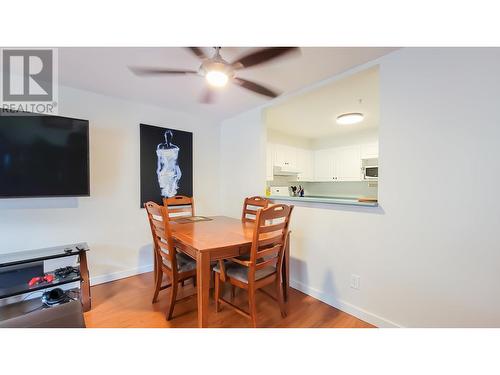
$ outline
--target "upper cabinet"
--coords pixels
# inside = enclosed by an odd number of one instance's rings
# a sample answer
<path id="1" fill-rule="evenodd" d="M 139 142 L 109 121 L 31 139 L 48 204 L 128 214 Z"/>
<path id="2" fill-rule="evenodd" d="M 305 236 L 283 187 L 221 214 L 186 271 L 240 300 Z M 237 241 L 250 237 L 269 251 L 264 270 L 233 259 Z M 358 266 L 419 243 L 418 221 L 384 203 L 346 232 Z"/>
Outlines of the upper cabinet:
<path id="1" fill-rule="evenodd" d="M 313 153 L 314 173 L 314 181 L 331 181 L 335 180 L 335 173 L 334 150 L 332 149 L 323 149 L 319 150 L 315 150 Z"/>
<path id="2" fill-rule="evenodd" d="M 337 148 L 336 147 L 334 155 L 335 167 L 335 180 L 340 181 L 360 181 L 362 177 L 360 148 L 359 144 L 358 146 L 353 146 Z"/>
<path id="3" fill-rule="evenodd" d="M 298 172 L 296 176 L 298 181 L 313 181 L 314 174 L 313 171 L 313 156 L 310 150 L 284 145 L 271 143 L 267 143 L 266 170 L 266 176 L 267 180 L 273 180 L 274 167 L 279 167 L 282 172 L 289 172 L 292 177 L 294 172 Z"/>
<path id="4" fill-rule="evenodd" d="M 320 182 L 325 181 L 362 181 L 362 158 L 378 158 L 378 143 L 367 144 L 316 150 L 315 151 L 278 144 L 267 143 L 266 171 L 266 176 L 267 180 L 274 180 L 273 176 L 274 166 L 280 167 L 284 171 L 297 171 L 297 181 L 316 181 Z"/>
<path id="5" fill-rule="evenodd" d="M 324 149 L 314 151 L 314 181 L 360 181 L 362 178 L 361 169 L 360 146 L 351 146 L 347 147 Z"/>
<path id="6" fill-rule="evenodd" d="M 275 156 L 273 165 L 278 166 L 285 170 L 297 170 L 297 148 L 289 146 L 278 144 L 274 145 Z"/>
<path id="7" fill-rule="evenodd" d="M 297 181 L 314 181 L 314 172 L 313 151 L 306 149 L 297 149 L 297 169 L 300 173 L 297 176 Z"/>
<path id="8" fill-rule="evenodd" d="M 378 142 L 374 142 L 376 143 L 362 144 L 361 147 L 361 159 L 369 159 L 378 158 Z"/>

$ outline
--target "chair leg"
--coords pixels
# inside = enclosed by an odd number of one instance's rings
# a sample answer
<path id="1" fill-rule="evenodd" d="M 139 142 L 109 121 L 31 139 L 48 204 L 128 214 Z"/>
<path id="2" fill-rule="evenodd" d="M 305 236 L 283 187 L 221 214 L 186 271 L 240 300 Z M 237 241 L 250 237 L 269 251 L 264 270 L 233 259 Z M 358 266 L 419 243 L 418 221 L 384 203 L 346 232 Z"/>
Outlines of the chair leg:
<path id="1" fill-rule="evenodd" d="M 157 251 L 153 250 L 154 267 L 154 278 L 155 282 L 157 280 L 158 272 L 160 272 L 160 270 L 158 270 L 157 257 L 156 252 Z"/>
<path id="2" fill-rule="evenodd" d="M 235 296 L 235 289 L 236 289 L 234 285 L 231 284 L 231 299 L 234 300 Z"/>
<path id="3" fill-rule="evenodd" d="M 178 285 L 178 281 L 175 279 L 173 279 L 172 282 L 171 292 L 170 299 L 170 304 L 168 313 L 167 318 L 167 320 L 171 320 L 172 318 L 174 308 L 176 300 Z"/>
<path id="4" fill-rule="evenodd" d="M 249 310 L 252 322 L 253 327 L 257 329 L 256 314 L 256 305 L 255 294 L 255 290 L 253 287 L 249 287 L 248 291 L 249 303 Z"/>
<path id="5" fill-rule="evenodd" d="M 276 290 L 277 298 L 282 318 L 284 318 L 287 316 L 286 311 L 286 306 L 284 300 L 283 290 L 281 281 L 279 277 L 276 277 Z"/>
<path id="6" fill-rule="evenodd" d="M 215 288 L 214 295 L 215 302 L 215 306 L 216 312 L 219 312 L 220 310 L 220 306 L 219 302 L 220 298 L 220 280 L 219 275 L 217 272 L 214 279 Z"/>
<path id="7" fill-rule="evenodd" d="M 185 280 L 182 280 L 181 283 L 182 287 L 186 286 L 185 285 Z"/>
<path id="8" fill-rule="evenodd" d="M 158 295 L 160 291 L 162 281 L 163 277 L 163 273 L 161 270 L 157 270 L 156 273 L 155 290 L 152 302 L 153 303 L 157 302 Z"/>

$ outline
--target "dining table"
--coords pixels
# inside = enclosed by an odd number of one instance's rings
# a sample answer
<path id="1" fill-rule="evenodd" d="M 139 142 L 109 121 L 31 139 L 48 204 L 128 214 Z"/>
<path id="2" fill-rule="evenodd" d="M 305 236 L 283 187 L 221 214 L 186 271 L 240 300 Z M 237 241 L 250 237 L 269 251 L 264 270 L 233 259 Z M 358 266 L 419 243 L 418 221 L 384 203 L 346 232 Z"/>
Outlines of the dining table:
<path id="1" fill-rule="evenodd" d="M 211 262 L 236 257 L 250 252 L 255 225 L 255 222 L 244 222 L 239 219 L 223 216 L 212 216 L 194 220 L 172 221 L 171 229 L 175 247 L 187 255 L 196 260 L 197 278 L 197 292 L 198 328 L 207 327 L 209 314 L 209 300 L 211 273 Z M 286 241 L 282 271 L 283 291 L 285 302 L 288 300 L 289 290 L 289 241 Z"/>

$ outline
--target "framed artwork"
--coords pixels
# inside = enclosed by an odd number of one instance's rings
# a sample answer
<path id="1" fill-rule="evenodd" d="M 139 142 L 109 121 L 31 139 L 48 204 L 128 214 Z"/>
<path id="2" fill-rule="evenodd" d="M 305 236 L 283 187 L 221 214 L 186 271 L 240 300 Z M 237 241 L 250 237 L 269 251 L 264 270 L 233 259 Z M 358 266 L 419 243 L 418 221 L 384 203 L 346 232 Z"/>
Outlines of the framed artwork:
<path id="1" fill-rule="evenodd" d="M 178 195 L 184 195 L 190 197 L 193 195 L 193 133 L 169 128 L 140 124 L 140 188 L 141 192 L 140 203 L 142 208 L 145 202 L 150 201 L 162 204 L 162 198 Z"/>

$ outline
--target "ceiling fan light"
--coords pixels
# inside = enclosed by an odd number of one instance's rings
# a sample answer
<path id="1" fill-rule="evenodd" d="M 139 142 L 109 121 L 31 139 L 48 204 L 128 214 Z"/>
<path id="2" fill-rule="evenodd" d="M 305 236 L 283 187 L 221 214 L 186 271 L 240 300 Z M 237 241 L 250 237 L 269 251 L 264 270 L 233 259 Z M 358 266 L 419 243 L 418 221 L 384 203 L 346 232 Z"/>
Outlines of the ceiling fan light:
<path id="1" fill-rule="evenodd" d="M 340 115 L 339 115 L 336 120 L 337 123 L 341 125 L 350 125 L 355 124 L 360 122 L 364 120 L 364 115 L 361 113 L 345 113 Z"/>
<path id="2" fill-rule="evenodd" d="M 222 87 L 226 85 L 229 79 L 228 75 L 224 72 L 219 70 L 211 70 L 206 73 L 205 77 L 208 83 L 213 86 L 218 87 Z"/>

